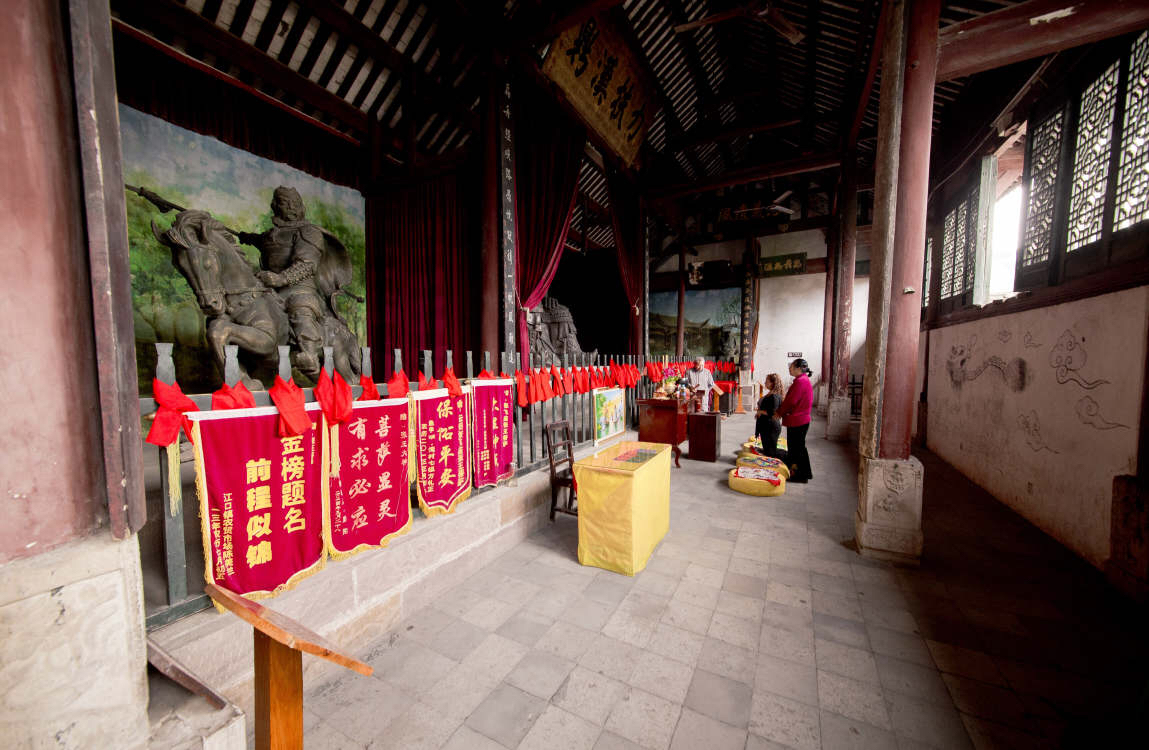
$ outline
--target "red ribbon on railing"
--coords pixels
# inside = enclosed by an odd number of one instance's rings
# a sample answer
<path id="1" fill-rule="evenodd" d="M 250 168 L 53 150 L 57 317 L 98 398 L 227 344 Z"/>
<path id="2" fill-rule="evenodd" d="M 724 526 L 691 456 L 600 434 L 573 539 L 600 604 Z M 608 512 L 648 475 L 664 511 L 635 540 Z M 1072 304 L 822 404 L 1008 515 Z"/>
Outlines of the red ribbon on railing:
<path id="1" fill-rule="evenodd" d="M 211 407 L 212 411 L 243 408 L 252 408 L 256 406 L 253 395 L 242 382 L 238 382 L 233 388 L 225 383 L 221 388 L 212 393 Z"/>
<path id="2" fill-rule="evenodd" d="M 361 373 L 360 382 L 362 392 L 357 401 L 369 401 L 380 400 L 380 395 L 376 385 L 370 377 Z"/>
<path id="3" fill-rule="evenodd" d="M 339 373 L 335 373 L 334 378 L 328 376 L 326 369 L 321 369 L 320 374 L 314 392 L 316 399 L 319 403 L 329 426 L 338 425 L 349 419 L 352 413 L 352 392 L 350 387 Z"/>
<path id="4" fill-rule="evenodd" d="M 394 372 L 390 379 L 386 383 L 389 398 L 399 398 L 407 396 L 410 390 L 408 377 L 402 369 Z"/>
<path id="5" fill-rule="evenodd" d="M 442 378 L 443 385 L 447 388 L 451 396 L 462 396 L 462 392 L 461 385 L 451 367 L 447 367 L 444 372 Z"/>
<path id="6" fill-rule="evenodd" d="M 158 407 L 146 440 L 149 443 L 162 447 L 167 446 L 177 439 L 181 425 L 191 441 L 191 425 L 184 413 L 199 410 L 194 402 L 184 394 L 177 383 L 169 385 L 153 378 L 153 397 Z"/>
<path id="7" fill-rule="evenodd" d="M 314 425 L 304 409 L 305 400 L 303 392 L 292 380 L 285 381 L 278 375 L 273 386 L 268 392 L 279 412 L 278 433 L 280 437 L 291 437 L 300 435 Z"/>

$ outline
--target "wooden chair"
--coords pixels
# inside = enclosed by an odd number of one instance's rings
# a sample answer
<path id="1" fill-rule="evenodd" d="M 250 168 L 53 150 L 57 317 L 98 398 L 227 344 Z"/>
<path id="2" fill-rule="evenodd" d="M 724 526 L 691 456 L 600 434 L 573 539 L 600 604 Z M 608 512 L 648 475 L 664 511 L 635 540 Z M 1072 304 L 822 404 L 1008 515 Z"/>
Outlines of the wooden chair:
<path id="1" fill-rule="evenodd" d="M 573 443 L 569 421 L 562 420 L 547 424 L 543 431 L 544 443 L 549 464 L 551 493 L 550 520 L 554 521 L 556 511 L 577 516 L 577 500 L 573 472 Z M 559 507 L 558 494 L 561 487 L 567 488 L 568 492 L 565 504 Z M 556 457 L 564 448 L 566 452 Z"/>

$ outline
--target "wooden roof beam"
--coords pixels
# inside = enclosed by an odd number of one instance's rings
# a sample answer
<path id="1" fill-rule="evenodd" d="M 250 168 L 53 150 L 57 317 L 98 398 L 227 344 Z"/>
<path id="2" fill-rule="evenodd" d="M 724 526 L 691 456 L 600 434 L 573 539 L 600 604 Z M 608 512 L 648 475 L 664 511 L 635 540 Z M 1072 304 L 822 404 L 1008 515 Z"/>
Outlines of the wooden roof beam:
<path id="1" fill-rule="evenodd" d="M 658 188 L 648 191 L 648 196 L 653 199 L 669 199 L 773 178 L 838 168 L 841 164 L 840 155 L 825 153 L 771 162 L 725 173 L 712 178 Z"/>
<path id="2" fill-rule="evenodd" d="M 1090 2 L 1063 0 L 1029 0 L 1023 3 L 943 28 L 938 37 L 937 81 L 942 82 L 1125 34 L 1149 26 L 1149 4 L 1141 0 L 1094 0 Z"/>
<path id="3" fill-rule="evenodd" d="M 591 1 L 577 3 L 563 14 L 554 19 L 544 28 L 527 36 L 532 42 L 539 43 L 551 41 L 563 31 L 571 27 L 582 23 L 596 14 L 604 12 L 620 4 L 623 0 L 589 0 Z"/>
<path id="4" fill-rule="evenodd" d="M 219 60 L 251 73 L 261 79 L 270 87 L 281 90 L 339 122 L 346 127 L 362 135 L 367 131 L 367 116 L 357 108 L 272 58 L 195 12 L 170 0 L 117 0 L 117 10 L 123 15 L 127 24 L 136 19 L 143 19 L 182 37 L 215 55 Z"/>
<path id="5" fill-rule="evenodd" d="M 867 11 L 867 22 L 863 26 L 859 34 L 858 47 L 855 58 L 860 58 L 862 51 L 862 45 L 867 36 L 870 21 L 875 17 L 876 6 L 880 6 L 876 19 L 868 63 L 863 76 L 858 81 L 857 93 L 853 100 L 855 102 L 852 112 L 847 111 L 844 125 L 846 129 L 842 140 L 844 153 L 849 152 L 856 148 L 857 140 L 880 64 L 882 47 L 884 42 L 885 21 L 889 5 L 889 0 L 874 0 Z M 846 99 L 844 106 L 848 105 L 850 100 Z"/>
<path id="6" fill-rule="evenodd" d="M 693 148 L 706 143 L 732 140 L 738 137 L 751 135 L 795 126 L 802 123 L 802 119 L 796 116 L 787 115 L 780 118 L 763 121 L 751 124 L 735 124 L 722 128 L 710 129 L 706 131 L 693 131 L 672 142 L 671 146 L 676 149 L 682 149 Z"/>
<path id="7" fill-rule="evenodd" d="M 452 116 L 466 123 L 473 129 L 477 130 L 479 126 L 477 114 L 458 102 L 458 92 L 426 75 L 415 63 L 339 4 L 331 0 L 299 0 L 301 6 L 309 10 L 315 18 L 328 25 L 342 38 L 350 41 L 392 70 L 399 76 L 409 75 L 414 84 L 417 94 Z"/>

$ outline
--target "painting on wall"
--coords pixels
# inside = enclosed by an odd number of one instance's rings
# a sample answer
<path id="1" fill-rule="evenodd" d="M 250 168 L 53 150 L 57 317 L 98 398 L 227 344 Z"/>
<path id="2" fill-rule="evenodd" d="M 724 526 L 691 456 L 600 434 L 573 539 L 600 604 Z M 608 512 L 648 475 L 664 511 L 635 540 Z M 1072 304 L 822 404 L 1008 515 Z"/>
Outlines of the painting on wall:
<path id="1" fill-rule="evenodd" d="M 740 286 L 709 290 L 686 290 L 685 301 L 684 356 L 691 358 L 701 356 L 709 358 L 737 358 L 740 345 L 739 331 L 742 293 Z M 676 349 L 678 292 L 657 292 L 650 295 L 650 351 L 652 356 L 673 355 Z"/>
<path id="2" fill-rule="evenodd" d="M 274 162 L 122 105 L 119 110 L 125 184 L 148 189 L 157 198 L 184 208 L 206 211 L 224 227 L 254 272 L 259 270 L 260 250 L 237 239 L 236 233 L 261 234 L 273 228 L 273 192 L 280 186 L 294 187 L 304 204 L 306 221 L 321 228 L 343 246 L 351 266 L 350 280 L 333 300 L 335 310 L 361 345 L 366 345 L 365 202 L 359 191 L 327 182 L 288 166 Z M 128 190 L 126 200 L 135 336 L 140 394 L 150 394 L 156 359 L 153 343 L 172 342 L 177 379 L 185 393 L 213 392 L 223 380 L 206 340 L 206 320 L 195 292 L 173 263 L 173 252 L 154 235 L 152 223 L 161 234 L 171 226 L 177 211 L 162 212 L 156 203 Z"/>

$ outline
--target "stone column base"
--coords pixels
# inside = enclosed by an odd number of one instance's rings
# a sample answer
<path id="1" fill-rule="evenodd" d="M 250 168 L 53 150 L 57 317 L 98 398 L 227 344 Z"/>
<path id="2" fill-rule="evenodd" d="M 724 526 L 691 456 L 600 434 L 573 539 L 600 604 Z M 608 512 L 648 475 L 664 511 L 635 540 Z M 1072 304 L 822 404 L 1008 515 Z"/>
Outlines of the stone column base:
<path id="1" fill-rule="evenodd" d="M 924 468 L 914 456 L 904 459 L 871 459 L 862 457 L 859 479 L 859 503 L 855 519 L 856 544 L 861 555 L 872 558 L 917 565 L 922 551 L 923 541 L 921 526 Z"/>
<path id="2" fill-rule="evenodd" d="M 826 440 L 848 440 L 851 418 L 851 399 L 847 397 L 834 397 L 829 400 L 827 415 Z"/>
<path id="3" fill-rule="evenodd" d="M 815 410 L 818 415 L 826 417 L 828 412 L 828 405 L 830 400 L 829 393 L 829 383 L 822 382 L 817 385 L 815 396 L 816 405 Z"/>

